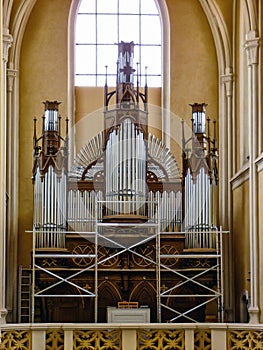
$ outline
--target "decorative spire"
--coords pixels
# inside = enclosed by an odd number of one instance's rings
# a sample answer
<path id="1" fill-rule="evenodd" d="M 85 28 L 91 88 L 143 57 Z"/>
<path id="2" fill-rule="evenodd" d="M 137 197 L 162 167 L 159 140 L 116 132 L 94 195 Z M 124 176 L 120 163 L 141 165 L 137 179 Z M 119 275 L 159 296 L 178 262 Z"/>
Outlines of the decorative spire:
<path id="1" fill-rule="evenodd" d="M 104 106 L 107 111 L 110 100 L 116 93 L 116 105 L 120 105 L 123 110 L 124 105 L 130 109 L 135 107 L 138 108 L 139 102 L 143 102 L 144 106 L 144 111 L 147 112 L 147 105 L 148 101 L 147 92 L 147 72 L 145 75 L 145 81 L 146 81 L 144 93 L 139 91 L 140 79 L 140 75 L 139 71 L 140 63 L 138 62 L 136 63 L 137 67 L 137 85 L 134 89 L 134 74 L 136 70 L 133 67 L 134 53 L 134 49 L 135 45 L 133 41 L 129 42 L 125 42 L 121 41 L 118 45 L 118 58 L 116 66 L 117 71 L 116 78 L 116 91 L 108 92 L 108 88 L 107 83 L 105 84 L 104 95 Z M 107 70 L 106 72 L 106 82 L 107 80 Z"/>

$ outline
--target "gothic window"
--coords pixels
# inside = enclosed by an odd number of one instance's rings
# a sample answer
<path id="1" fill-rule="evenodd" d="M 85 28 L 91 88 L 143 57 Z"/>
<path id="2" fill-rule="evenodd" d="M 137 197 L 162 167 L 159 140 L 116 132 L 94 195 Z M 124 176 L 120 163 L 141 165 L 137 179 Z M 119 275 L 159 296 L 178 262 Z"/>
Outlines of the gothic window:
<path id="1" fill-rule="evenodd" d="M 108 82 L 109 86 L 116 86 L 116 58 L 118 55 L 118 48 L 117 44 L 121 41 L 129 42 L 133 41 L 135 44 L 134 68 L 138 68 L 139 78 L 139 84 L 143 86 L 145 83 L 145 68 L 147 65 L 147 82 L 148 86 L 161 87 L 161 71 L 162 59 L 160 14 L 154 0 L 81 0 L 77 12 L 75 28 L 75 86 L 103 86 L 105 82 L 105 66 L 107 66 Z M 141 64 L 136 66 L 137 62 Z"/>

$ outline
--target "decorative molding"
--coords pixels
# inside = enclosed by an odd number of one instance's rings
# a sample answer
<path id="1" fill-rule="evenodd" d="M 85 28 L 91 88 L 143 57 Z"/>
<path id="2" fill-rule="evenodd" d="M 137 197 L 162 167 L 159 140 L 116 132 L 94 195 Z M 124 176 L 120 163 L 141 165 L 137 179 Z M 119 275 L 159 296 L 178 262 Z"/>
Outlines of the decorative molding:
<path id="1" fill-rule="evenodd" d="M 257 164 L 257 170 L 259 174 L 262 170 L 263 172 L 263 153 L 255 160 L 256 166 Z"/>
<path id="2" fill-rule="evenodd" d="M 249 166 L 247 165 L 238 171 L 230 180 L 231 185 L 232 189 L 233 190 L 234 190 L 240 186 L 249 179 Z"/>
<path id="3" fill-rule="evenodd" d="M 232 70 L 230 67 L 226 69 L 227 73 L 223 75 L 221 75 L 221 83 L 225 85 L 226 91 L 226 96 L 228 96 L 228 97 L 233 95 L 233 75 Z"/>
<path id="4" fill-rule="evenodd" d="M 232 331 L 228 331 L 228 343 L 231 349 L 240 348 L 241 350 L 241 348 L 245 350 L 254 349 L 261 346 L 262 342 L 261 341 L 263 334 L 262 330 L 230 330 Z"/>
<path id="5" fill-rule="evenodd" d="M 12 69 L 7 69 L 7 90 L 8 92 L 12 92 L 13 90 L 15 78 L 17 77 L 17 74 L 18 70 Z"/>
<path id="6" fill-rule="evenodd" d="M 258 64 L 258 62 L 259 44 L 260 40 L 257 36 L 256 38 L 256 33 L 255 31 L 251 31 L 247 33 L 245 42 L 244 47 L 247 53 L 248 63 L 249 66 Z"/>
<path id="7" fill-rule="evenodd" d="M 3 59 L 5 63 L 8 61 L 8 53 L 9 49 L 12 45 L 13 41 L 13 38 L 11 34 L 9 34 L 9 30 L 5 28 L 3 30 Z"/>

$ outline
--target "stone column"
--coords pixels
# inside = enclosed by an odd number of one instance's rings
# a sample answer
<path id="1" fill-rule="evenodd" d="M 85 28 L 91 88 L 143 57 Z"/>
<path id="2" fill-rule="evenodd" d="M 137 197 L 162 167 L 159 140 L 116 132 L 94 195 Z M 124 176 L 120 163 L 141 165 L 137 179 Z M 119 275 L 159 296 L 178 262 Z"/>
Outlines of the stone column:
<path id="1" fill-rule="evenodd" d="M 222 144 L 219 155 L 222 160 L 221 164 L 221 174 L 222 178 L 220 185 L 221 185 L 221 191 L 222 195 L 220 199 L 220 207 L 221 219 L 220 223 L 224 229 L 230 229 L 230 234 L 223 237 L 224 278 L 224 284 L 226 287 L 224 293 L 225 301 L 224 305 L 225 311 L 225 316 L 227 321 L 233 321 L 234 316 L 233 311 L 233 307 L 234 303 L 233 298 L 233 278 L 232 249 L 231 220 L 228 219 L 232 217 L 232 192 L 230 180 L 233 175 L 234 170 L 233 161 L 233 142 L 234 138 L 233 131 L 234 129 L 232 112 L 233 102 L 233 77 L 232 70 L 229 66 L 226 70 L 225 74 L 221 76 L 221 82 L 224 86 L 225 107 L 221 130 L 227 130 L 223 132 L 220 138 Z M 223 179 L 228 179 L 228 181 L 224 180 Z"/>
<path id="2" fill-rule="evenodd" d="M 249 310 L 250 323 L 259 323 L 259 310 L 258 301 L 259 285 L 258 280 L 259 276 L 258 265 L 259 256 L 258 251 L 258 197 L 257 170 L 256 159 L 258 155 L 258 105 L 259 101 L 258 94 L 258 83 L 259 85 L 258 76 L 259 75 L 258 68 L 258 57 L 259 39 L 255 31 L 249 31 L 246 36 L 245 48 L 247 53 L 249 74 L 248 98 L 249 108 L 248 112 L 249 124 L 249 201 L 249 211 L 250 225 L 249 229 L 250 239 L 250 273 L 251 281 L 250 294 L 251 298 Z"/>
<path id="3" fill-rule="evenodd" d="M 17 75 L 17 71 L 15 69 L 7 68 L 7 97 L 6 101 L 7 131 L 7 162 L 6 167 L 7 175 L 6 184 L 8 200 L 7 207 L 7 227 L 6 250 L 7 254 L 6 261 L 7 264 L 6 289 L 10 291 L 6 296 L 6 305 L 8 312 L 7 322 L 15 322 L 17 319 L 17 270 L 18 272 L 17 259 L 18 231 L 18 153 L 18 144 L 19 140 L 18 133 L 18 123 L 16 119 L 17 115 L 15 107 L 16 102 L 15 91 L 15 83 Z"/>
<path id="4" fill-rule="evenodd" d="M 2 27 L 2 24 L 1 25 L 1 39 L 2 37 L 1 48 L 2 57 L 1 66 L 1 99 L 0 122 L 0 191 L 0 324 L 6 323 L 6 318 L 7 312 L 5 299 L 6 289 L 5 283 L 6 277 L 6 69 L 8 58 L 8 51 L 11 45 L 12 41 L 12 37 L 9 33 L 8 29 Z M 1 14 L 1 23 L 2 23 L 2 12 Z M 1 12 L 2 10 L 2 4 L 1 6 Z"/>

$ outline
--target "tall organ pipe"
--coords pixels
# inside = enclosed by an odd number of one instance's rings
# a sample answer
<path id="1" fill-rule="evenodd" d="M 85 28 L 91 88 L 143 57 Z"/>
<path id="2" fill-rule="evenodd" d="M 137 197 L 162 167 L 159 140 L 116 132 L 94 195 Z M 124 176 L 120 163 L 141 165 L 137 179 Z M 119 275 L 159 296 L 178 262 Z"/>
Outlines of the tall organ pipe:
<path id="1" fill-rule="evenodd" d="M 34 224 L 37 234 L 36 240 L 37 248 L 65 248 L 66 216 L 65 207 L 66 199 L 66 176 L 63 170 L 61 175 L 56 174 L 53 167 L 50 165 L 42 180 L 38 169 L 35 179 L 34 198 Z"/>
<path id="2" fill-rule="evenodd" d="M 210 238 L 211 234 L 209 231 L 213 229 L 211 219 L 211 203 L 212 205 L 211 196 L 211 184 L 209 175 L 203 167 L 201 167 L 194 181 L 189 168 L 185 180 L 185 220 L 186 240 L 186 248 L 214 248 L 214 242 Z"/>
<path id="3" fill-rule="evenodd" d="M 106 172 L 106 191 L 107 211 L 106 216 L 114 212 L 118 215 L 121 214 L 135 214 L 135 208 L 138 209 L 137 201 L 142 203 L 144 207 L 146 191 L 145 183 L 146 181 L 146 146 L 143 134 L 133 122 L 130 118 L 126 118 L 120 125 L 118 128 L 111 133 L 106 146 Z M 136 213 L 143 213 L 143 210 L 136 210 Z"/>

